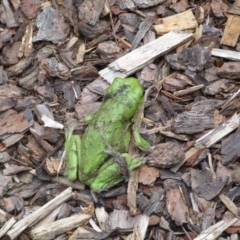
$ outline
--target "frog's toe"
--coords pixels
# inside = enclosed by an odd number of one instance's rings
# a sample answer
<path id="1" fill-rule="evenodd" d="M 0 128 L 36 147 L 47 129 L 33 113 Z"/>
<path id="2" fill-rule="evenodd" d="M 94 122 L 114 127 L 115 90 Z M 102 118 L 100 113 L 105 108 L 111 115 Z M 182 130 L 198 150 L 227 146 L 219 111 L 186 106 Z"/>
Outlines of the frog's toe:
<path id="1" fill-rule="evenodd" d="M 122 181 L 123 178 L 122 177 L 116 178 L 114 176 L 114 180 L 113 178 L 109 181 L 102 181 L 102 182 L 98 180 L 98 179 L 93 182 L 90 186 L 92 191 L 96 192 L 100 192 L 106 190 L 107 190 Z"/>

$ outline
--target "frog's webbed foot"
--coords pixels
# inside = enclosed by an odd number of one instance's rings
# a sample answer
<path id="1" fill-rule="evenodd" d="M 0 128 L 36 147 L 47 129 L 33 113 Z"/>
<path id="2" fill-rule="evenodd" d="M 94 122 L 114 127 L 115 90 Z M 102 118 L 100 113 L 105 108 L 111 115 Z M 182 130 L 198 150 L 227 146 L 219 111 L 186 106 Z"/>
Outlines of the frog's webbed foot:
<path id="1" fill-rule="evenodd" d="M 136 146 L 140 149 L 144 151 L 149 151 L 151 148 L 150 143 L 141 136 L 137 125 L 134 125 L 133 128 L 133 135 L 135 142 Z"/>
<path id="2" fill-rule="evenodd" d="M 81 144 L 81 140 L 79 136 L 77 135 L 71 135 L 70 133 L 66 133 L 66 140 L 64 148 L 65 148 L 67 155 L 68 158 L 67 165 L 68 179 L 71 181 L 75 181 L 77 178 L 77 172 L 78 162 L 80 154 Z"/>

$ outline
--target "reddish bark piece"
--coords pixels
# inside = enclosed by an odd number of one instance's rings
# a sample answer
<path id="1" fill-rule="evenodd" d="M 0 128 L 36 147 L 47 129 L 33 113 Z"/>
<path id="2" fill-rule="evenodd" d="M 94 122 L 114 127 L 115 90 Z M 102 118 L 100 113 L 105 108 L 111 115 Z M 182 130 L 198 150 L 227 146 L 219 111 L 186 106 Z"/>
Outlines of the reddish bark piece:
<path id="1" fill-rule="evenodd" d="M 1 3 L 1 9 L 0 20 L 1 22 L 6 24 L 8 28 L 18 27 L 19 25 L 19 24 L 16 19 L 14 15 L 14 13 L 12 9 L 9 1 L 7 0 L 2 0 Z"/>
<path id="2" fill-rule="evenodd" d="M 12 177 L 8 176 L 3 176 L 5 175 L 0 174 L 0 197 L 2 198 L 4 194 L 5 196 L 6 191 L 11 189 L 14 185 Z"/>
<path id="3" fill-rule="evenodd" d="M 171 5 L 170 4 L 170 9 L 171 9 L 177 13 L 183 12 L 184 11 L 189 7 L 188 2 L 187 0 L 180 0 L 180 1 L 175 3 Z"/>
<path id="4" fill-rule="evenodd" d="M 228 5 L 223 2 L 219 0 L 212 0 L 211 3 L 211 7 L 214 15 L 218 18 L 220 18 L 225 17 L 225 15 L 228 9 Z"/>
<path id="5" fill-rule="evenodd" d="M 153 85 L 159 77 L 159 71 L 156 65 L 154 64 L 149 64 L 149 65 L 145 67 L 139 72 L 137 74 L 138 79 L 142 82 L 143 87 L 149 87 Z"/>
<path id="6" fill-rule="evenodd" d="M 6 111 L 6 110 L 11 108 L 15 106 L 17 104 L 17 100 L 12 98 L 7 98 L 3 100 L 0 102 L 0 112 Z"/>
<path id="7" fill-rule="evenodd" d="M 204 159 L 206 158 L 207 154 L 209 151 L 205 149 L 198 149 L 197 152 L 192 155 L 187 159 L 186 164 L 188 166 L 194 166 L 196 165 Z"/>
<path id="8" fill-rule="evenodd" d="M 93 39 L 99 37 L 99 35 L 105 34 L 109 34 L 110 30 L 110 27 L 108 22 L 104 20 L 99 20 L 96 25 L 92 26 L 83 22 L 80 21 L 78 25 L 79 32 L 88 39 Z"/>
<path id="9" fill-rule="evenodd" d="M 66 65 L 59 61 L 54 57 L 50 58 L 47 58 L 41 61 L 41 68 L 42 68 L 51 76 L 55 76 L 60 78 L 64 80 L 66 80 L 70 78 L 71 74 L 70 70 Z"/>
<path id="10" fill-rule="evenodd" d="M 112 62 L 123 55 L 121 49 L 117 46 L 115 42 L 111 41 L 104 41 L 106 42 L 99 43 L 96 50 L 100 56 L 105 62 L 110 63 Z"/>
<path id="11" fill-rule="evenodd" d="M 164 0 L 133 0 L 134 3 L 137 7 L 142 8 L 147 8 L 158 5 L 166 1 Z"/>
<path id="12" fill-rule="evenodd" d="M 19 59 L 18 56 L 18 52 L 21 45 L 21 44 L 20 40 L 19 42 L 15 42 L 14 44 L 10 46 L 6 46 L 3 48 L 3 52 L 5 64 L 9 64 L 10 65 L 18 63 Z"/>
<path id="13" fill-rule="evenodd" d="M 32 19 L 36 17 L 37 16 L 37 12 L 39 5 L 40 1 L 36 0 L 23 0 L 21 3 L 21 8 L 24 14 L 30 19 Z"/>
<path id="14" fill-rule="evenodd" d="M 168 143 L 159 144 L 155 146 L 154 150 L 149 154 L 148 159 L 148 165 L 158 167 L 165 168 L 169 168 L 175 165 L 181 161 L 184 157 L 185 156 L 183 150 L 181 149 L 177 143 L 172 142 L 168 142 Z"/>
<path id="15" fill-rule="evenodd" d="M 20 166 L 11 164 L 9 165 L 8 165 L 6 169 L 3 170 L 3 175 L 7 175 L 5 176 L 11 175 L 24 171 L 31 170 L 31 168 L 24 166 Z"/>
<path id="16" fill-rule="evenodd" d="M 231 172 L 232 181 L 236 184 L 239 185 L 240 183 L 240 168 L 237 168 L 235 169 Z"/>
<path id="17" fill-rule="evenodd" d="M 228 179 L 228 177 L 221 177 L 211 181 L 209 181 L 204 184 L 200 185 L 197 187 L 193 188 L 193 190 L 198 196 L 203 198 L 207 200 L 211 200 L 219 194 L 225 185 Z"/>
<path id="18" fill-rule="evenodd" d="M 186 76 L 181 74 L 175 74 L 173 75 L 171 77 L 171 75 L 164 80 L 163 84 L 163 88 L 168 91 L 174 92 L 175 91 L 182 90 L 186 88 L 186 86 L 191 85 L 193 84 L 191 80 Z"/>
<path id="19" fill-rule="evenodd" d="M 220 69 L 218 69 L 217 73 L 219 76 L 224 78 L 224 77 L 232 79 L 236 79 L 236 80 L 240 78 L 240 62 L 224 62 L 224 63 Z"/>
<path id="20" fill-rule="evenodd" d="M 145 185 L 150 185 L 154 183 L 157 177 L 159 177 L 159 174 L 160 170 L 154 167 L 150 167 L 144 164 L 145 165 L 140 166 L 139 171 L 139 182 Z"/>
<path id="21" fill-rule="evenodd" d="M 23 202 L 22 198 L 16 196 L 12 196 L 14 197 L 4 198 L 1 200 L 1 204 L 5 210 L 9 213 L 15 210 L 15 211 L 19 212 L 23 207 Z"/>
<path id="22" fill-rule="evenodd" d="M 195 46 L 193 47 L 187 48 L 182 51 L 179 53 L 172 54 L 167 56 L 166 59 L 174 69 L 179 70 L 184 70 L 188 69 L 192 71 L 201 70 L 202 70 L 209 59 L 211 55 L 210 51 L 206 50 L 206 49 L 199 46 Z"/>
<path id="23" fill-rule="evenodd" d="M 36 25 L 38 29 L 37 35 L 33 37 L 33 42 L 41 41 L 45 40 L 48 41 L 52 41 L 53 43 L 57 43 L 61 42 L 65 40 L 68 34 L 70 29 L 69 24 L 65 22 L 63 15 L 58 11 L 53 8 L 49 7 L 47 7 L 38 15 L 36 21 Z"/>
<path id="24" fill-rule="evenodd" d="M 237 233 L 240 229 L 240 220 L 239 220 L 233 224 L 225 230 L 227 233 L 231 233 L 232 234 Z M 227 213 L 226 211 L 223 217 L 223 220 L 227 220 L 228 221 L 235 218 L 235 217 L 231 212 L 227 211 Z"/>
<path id="25" fill-rule="evenodd" d="M 240 146 L 240 129 L 239 127 L 238 131 L 232 134 L 222 141 L 222 146 L 221 150 L 222 158 L 222 163 L 225 165 L 233 162 L 237 160 L 240 156 L 240 150 L 239 152 Z"/>
<path id="26" fill-rule="evenodd" d="M 188 223 L 190 219 L 189 218 L 189 212 L 182 195 L 180 191 L 177 187 L 177 185 L 173 186 L 172 183 L 176 182 L 172 180 L 170 181 L 166 181 L 164 182 L 164 186 L 166 193 L 166 205 L 168 212 L 170 215 L 173 221 L 175 221 L 176 225 L 180 226 L 184 224 L 184 223 Z"/>
<path id="27" fill-rule="evenodd" d="M 29 122 L 28 122 L 23 113 L 20 113 L 14 116 L 6 122 L 5 123 L 3 126 L 2 121 L 1 122 L 0 135 L 2 135 L 6 133 L 20 133 L 29 128 L 33 124 Z"/>
<path id="28" fill-rule="evenodd" d="M 94 2 L 90 0 L 84 0 L 82 4 L 78 7 L 78 17 L 80 21 L 84 21 L 84 22 L 93 26 L 96 25 L 96 24 L 99 20 L 100 15 L 103 10 L 104 4 L 104 0 L 95 0 Z"/>
<path id="29" fill-rule="evenodd" d="M 235 170 L 233 171 L 230 169 L 222 165 L 223 164 L 219 161 L 217 165 L 217 168 L 216 173 L 217 177 L 228 177 L 227 185 L 228 184 L 230 184 L 233 180 L 234 182 L 234 178 L 233 174 Z"/>

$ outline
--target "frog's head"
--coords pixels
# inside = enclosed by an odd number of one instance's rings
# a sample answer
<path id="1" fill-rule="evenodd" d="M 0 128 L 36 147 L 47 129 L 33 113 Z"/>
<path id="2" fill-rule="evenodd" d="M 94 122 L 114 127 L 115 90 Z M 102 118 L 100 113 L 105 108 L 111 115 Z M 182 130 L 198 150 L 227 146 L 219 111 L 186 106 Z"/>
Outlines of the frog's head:
<path id="1" fill-rule="evenodd" d="M 138 80 L 138 79 L 131 77 L 133 78 L 115 78 L 111 85 L 110 86 L 107 90 L 105 94 L 105 100 L 110 99 L 108 98 L 115 99 L 116 97 L 120 97 L 123 96 L 128 99 L 136 99 L 137 102 L 139 98 L 141 100 L 143 96 L 143 90 L 141 85 Z"/>
<path id="2" fill-rule="evenodd" d="M 115 78 L 111 85 L 110 86 L 107 90 L 104 97 L 104 102 L 112 101 L 111 107 L 111 111 L 113 111 L 117 113 L 117 115 L 122 115 L 122 116 L 125 120 L 130 119 L 137 113 L 139 109 L 139 105 L 143 102 L 143 93 L 144 95 L 143 89 L 138 79 L 134 78 Z"/>

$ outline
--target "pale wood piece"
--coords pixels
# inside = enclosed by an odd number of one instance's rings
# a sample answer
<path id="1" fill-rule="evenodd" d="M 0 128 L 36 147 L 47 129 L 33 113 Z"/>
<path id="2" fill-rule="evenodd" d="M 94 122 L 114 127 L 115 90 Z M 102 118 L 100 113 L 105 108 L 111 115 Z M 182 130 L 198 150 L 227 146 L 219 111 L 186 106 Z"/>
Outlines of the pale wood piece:
<path id="1" fill-rule="evenodd" d="M 186 153 L 185 151 L 185 156 L 183 160 L 181 161 L 176 165 L 169 169 L 173 172 L 176 173 L 181 166 L 192 156 L 198 152 L 198 149 L 194 147 L 190 148 Z"/>
<path id="2" fill-rule="evenodd" d="M 53 222 L 54 222 L 60 211 L 62 207 L 62 205 L 61 205 L 48 215 L 40 221 L 33 227 L 35 228 L 39 228 L 43 226 L 47 225 Z"/>
<path id="3" fill-rule="evenodd" d="M 3 226 L 0 230 L 0 240 L 7 232 L 16 222 L 17 221 L 13 218 L 12 218 L 8 220 Z"/>
<path id="4" fill-rule="evenodd" d="M 140 239 L 145 239 L 145 237 L 149 223 L 149 216 L 142 214 L 139 218 L 135 228 L 134 229 L 132 236 L 131 235 L 131 240 Z"/>
<path id="5" fill-rule="evenodd" d="M 193 39 L 191 39 L 191 40 L 183 44 L 176 48 L 176 51 L 177 53 L 180 52 L 190 46 L 190 45 L 193 41 Z"/>
<path id="6" fill-rule="evenodd" d="M 183 141 L 189 141 L 189 137 L 190 138 L 188 135 L 176 134 L 170 131 L 165 131 L 161 130 L 159 131 L 162 135 L 166 135 L 165 136 L 169 137 Z"/>
<path id="7" fill-rule="evenodd" d="M 55 239 L 56 236 L 61 234 L 65 232 L 78 227 L 81 225 L 86 223 L 91 217 L 91 215 L 85 214 L 79 214 L 53 222 L 37 228 L 34 228 L 30 233 L 32 237 L 32 239 L 40 240 L 43 239 Z"/>
<path id="8" fill-rule="evenodd" d="M 157 39 L 152 41 L 145 45 L 134 50 L 120 58 L 108 65 L 108 67 L 104 69 L 99 72 L 100 76 L 106 80 L 111 83 L 115 77 L 120 77 L 124 78 L 132 74 L 150 63 L 154 61 L 155 58 L 159 57 L 172 50 L 178 46 L 192 39 L 193 35 L 192 33 L 186 33 L 179 31 L 172 31 Z"/>
<path id="9" fill-rule="evenodd" d="M 232 95 L 222 107 L 221 111 L 219 112 L 221 112 L 226 109 L 229 105 L 229 103 L 237 97 L 238 97 L 240 93 L 240 89 Z"/>
<path id="10" fill-rule="evenodd" d="M 141 40 L 145 35 L 152 25 L 152 23 L 153 19 L 150 17 L 146 17 L 141 24 L 140 23 L 139 29 L 135 37 L 133 43 L 132 41 L 132 45 L 131 50 L 132 50 L 136 49 Z"/>
<path id="11" fill-rule="evenodd" d="M 63 203 L 65 202 L 72 197 L 72 188 L 67 188 L 67 189 L 50 201 L 40 208 L 35 211 L 31 214 L 21 220 L 14 225 L 11 230 L 7 232 L 8 237 L 11 239 L 15 239 L 23 231 L 27 228 L 33 225 L 39 221 Z"/>
<path id="12" fill-rule="evenodd" d="M 240 0 L 235 0 L 234 4 L 232 6 L 228 11 L 230 13 L 231 13 L 235 14 L 240 15 Z"/>
<path id="13" fill-rule="evenodd" d="M 195 29 L 198 25 L 198 24 L 191 10 L 188 10 L 181 13 L 170 16 L 162 19 L 163 24 L 154 25 L 154 27 L 158 35 L 162 35 L 172 30 L 191 30 Z"/>
<path id="14" fill-rule="evenodd" d="M 183 96 L 194 92 L 199 90 L 205 86 L 202 84 L 200 85 L 199 85 L 187 88 L 187 89 L 176 91 L 175 90 L 174 95 L 180 97 L 178 96 Z"/>
<path id="15" fill-rule="evenodd" d="M 72 187 L 74 189 L 80 190 L 80 191 L 85 189 L 85 185 L 78 181 L 73 182 L 69 180 L 65 177 L 57 176 L 59 177 L 55 177 L 51 178 L 51 181 L 55 183 L 59 183 L 63 185 L 68 187 Z"/>
<path id="16" fill-rule="evenodd" d="M 235 61 L 240 61 L 240 53 L 235 51 L 221 49 L 213 48 L 211 52 L 212 57 L 213 56 L 220 57 Z"/>
<path id="17" fill-rule="evenodd" d="M 79 240 L 79 235 L 82 234 L 88 234 L 92 233 L 83 227 L 78 227 L 69 238 L 66 239 L 69 240 Z M 88 238 L 88 240 L 96 240 L 93 238 Z M 85 238 L 84 238 L 85 240 L 87 239 Z"/>
<path id="18" fill-rule="evenodd" d="M 224 194 L 220 194 L 219 197 L 220 199 L 229 211 L 235 215 L 237 218 L 239 214 L 239 210 L 238 208 L 235 204 L 228 196 Z"/>
<path id="19" fill-rule="evenodd" d="M 212 130 L 197 140 L 195 144 L 195 147 L 200 148 L 208 148 L 217 142 L 230 133 L 235 130 L 239 126 L 240 122 L 240 114 L 234 114 L 227 122 L 223 123 Z"/>
<path id="20" fill-rule="evenodd" d="M 22 42 L 18 52 L 18 57 L 21 58 L 24 56 L 26 57 L 30 56 L 31 52 L 32 54 L 33 48 L 32 38 L 33 30 L 33 26 L 31 21 L 30 21 L 26 28 L 24 36 L 22 38 Z"/>
<path id="21" fill-rule="evenodd" d="M 130 176 L 128 183 L 127 196 L 127 206 L 129 207 L 130 211 L 133 215 L 136 214 L 137 210 L 136 200 L 137 196 L 138 184 L 138 177 L 139 171 L 138 169 L 134 169 L 136 170 L 131 171 Z"/>
<path id="22" fill-rule="evenodd" d="M 94 230 L 98 232 L 102 232 L 102 231 L 93 219 L 91 218 L 89 221 L 89 223 Z"/>
<path id="23" fill-rule="evenodd" d="M 106 230 L 106 222 L 108 217 L 108 213 L 106 212 L 104 207 L 98 207 L 96 208 L 95 209 L 95 214 L 99 224 L 102 230 Z"/>
<path id="24" fill-rule="evenodd" d="M 228 222 L 227 222 L 223 220 L 217 223 L 216 224 L 211 226 L 207 229 L 202 232 L 198 237 L 194 238 L 194 240 L 214 240 L 218 238 L 222 233 L 222 232 L 230 226 L 234 224 L 234 223 L 238 221 L 238 218 L 235 218 Z"/>
<path id="25" fill-rule="evenodd" d="M 240 21 L 240 16 L 234 15 L 229 14 L 228 18 L 224 31 L 222 38 L 220 43 L 225 45 L 234 47 L 236 44 L 237 43 L 240 32 L 240 27 L 239 29 Z"/>
<path id="26" fill-rule="evenodd" d="M 86 46 L 83 40 L 81 39 L 79 39 L 79 43 L 80 42 L 76 56 L 76 63 L 79 64 L 83 62 L 84 61 L 84 57 L 86 52 Z"/>

